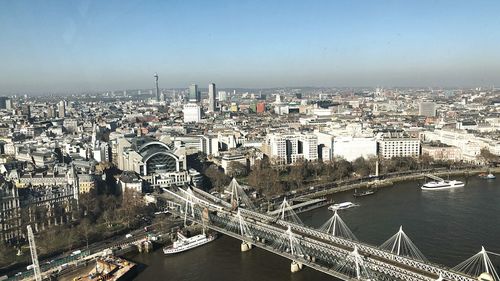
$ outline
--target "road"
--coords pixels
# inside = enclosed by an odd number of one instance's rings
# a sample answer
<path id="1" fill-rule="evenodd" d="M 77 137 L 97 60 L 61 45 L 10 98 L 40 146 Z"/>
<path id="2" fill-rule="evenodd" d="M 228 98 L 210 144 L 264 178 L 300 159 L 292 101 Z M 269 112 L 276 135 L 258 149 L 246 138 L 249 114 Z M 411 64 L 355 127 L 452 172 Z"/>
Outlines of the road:
<path id="1" fill-rule="evenodd" d="M 129 244 L 138 240 L 146 238 L 149 235 L 165 235 L 165 234 L 155 230 L 145 231 L 145 227 L 154 228 L 155 225 L 145 225 L 130 232 L 126 235 L 119 235 L 97 242 L 93 243 L 87 248 L 74 249 L 72 252 L 55 256 L 39 261 L 42 274 L 49 272 L 59 271 L 65 268 L 68 263 L 83 260 L 87 257 L 107 250 L 116 249 L 121 246 Z M 8 280 L 22 280 L 32 275 L 34 270 L 26 270 L 13 272 L 8 274 L 9 278 Z M 182 222 L 173 220 L 169 227 L 173 227 Z M 78 249 L 82 253 L 75 255 L 71 254 Z"/>

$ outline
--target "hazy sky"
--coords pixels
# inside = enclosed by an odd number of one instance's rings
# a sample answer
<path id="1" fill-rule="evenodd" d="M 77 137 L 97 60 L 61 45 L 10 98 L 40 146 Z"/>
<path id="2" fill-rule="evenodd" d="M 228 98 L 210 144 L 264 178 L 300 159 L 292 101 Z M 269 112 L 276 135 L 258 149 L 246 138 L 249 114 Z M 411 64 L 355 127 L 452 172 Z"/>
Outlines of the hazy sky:
<path id="1" fill-rule="evenodd" d="M 158 71 L 161 87 L 183 87 L 195 82 L 204 87 L 212 81 L 221 87 L 329 86 L 467 86 L 500 84 L 500 0 L 487 1 L 367 0 L 259 1 L 255 0 L 151 1 L 107 1 L 48 0 L 44 1 L 0 0 L 0 93 L 98 90 L 152 87 L 153 73 Z"/>

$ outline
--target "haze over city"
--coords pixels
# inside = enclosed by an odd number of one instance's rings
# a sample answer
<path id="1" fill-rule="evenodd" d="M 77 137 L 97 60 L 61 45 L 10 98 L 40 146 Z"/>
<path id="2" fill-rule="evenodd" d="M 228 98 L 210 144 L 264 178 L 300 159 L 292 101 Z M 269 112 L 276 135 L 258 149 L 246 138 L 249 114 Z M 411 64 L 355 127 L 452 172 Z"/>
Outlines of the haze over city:
<path id="1" fill-rule="evenodd" d="M 25 1 L 2 1 L 0 15 L 0 88 L 3 94 L 72 92 L 151 87 L 151 77 L 154 72 L 161 73 L 161 86 L 167 88 L 185 87 L 194 81 L 203 85 L 212 80 L 225 87 L 242 87 L 255 88 L 299 86 L 357 87 L 362 86 L 474 87 L 499 85 L 500 57 L 498 50 L 500 43 L 500 19 L 497 14 L 500 7 L 499 1 L 344 1 Z"/>
<path id="2" fill-rule="evenodd" d="M 500 281 L 500 196 L 500 30 L 500 1 L 390 0 L 265 0 L 202 1 L 198 0 L 44 0 L 0 1 L 0 281 L 157 281 L 299 281 Z"/>

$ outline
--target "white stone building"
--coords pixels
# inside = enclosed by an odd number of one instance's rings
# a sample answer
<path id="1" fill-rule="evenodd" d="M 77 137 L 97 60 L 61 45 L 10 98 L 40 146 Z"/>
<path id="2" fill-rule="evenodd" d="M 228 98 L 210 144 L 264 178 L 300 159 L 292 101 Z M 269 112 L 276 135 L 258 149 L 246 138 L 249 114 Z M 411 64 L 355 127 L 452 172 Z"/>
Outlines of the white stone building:
<path id="1" fill-rule="evenodd" d="M 418 157 L 420 154 L 420 140 L 414 138 L 392 137 L 383 137 L 378 140 L 378 155 L 383 158 L 404 157 Z"/>
<path id="2" fill-rule="evenodd" d="M 201 109 L 199 105 L 194 103 L 188 103 L 190 104 L 186 104 L 183 106 L 184 122 L 186 123 L 193 122 L 198 123 L 196 122 L 200 122 L 201 118 Z"/>
<path id="3" fill-rule="evenodd" d="M 267 134 L 265 142 L 265 148 L 266 152 L 273 162 L 279 164 L 294 164 L 298 159 L 302 159 L 310 161 L 314 161 L 318 160 L 318 137 L 313 134 L 305 134 L 297 133 L 295 134 Z"/>

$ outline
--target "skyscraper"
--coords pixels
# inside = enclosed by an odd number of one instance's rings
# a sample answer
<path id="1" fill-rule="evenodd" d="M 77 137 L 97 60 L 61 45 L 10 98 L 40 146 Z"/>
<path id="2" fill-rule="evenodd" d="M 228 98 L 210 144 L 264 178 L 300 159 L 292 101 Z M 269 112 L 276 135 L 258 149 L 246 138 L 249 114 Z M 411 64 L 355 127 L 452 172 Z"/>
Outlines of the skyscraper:
<path id="1" fill-rule="evenodd" d="M 48 105 L 47 108 L 47 118 L 54 118 L 55 116 L 55 107 L 54 109 L 53 105 Z"/>
<path id="2" fill-rule="evenodd" d="M 209 102 L 208 111 L 211 112 L 215 112 L 216 110 L 216 86 L 214 83 L 210 83 L 208 89 Z"/>
<path id="3" fill-rule="evenodd" d="M 265 104 L 266 103 L 262 101 L 262 102 L 257 103 L 256 108 L 256 112 L 258 113 L 262 113 L 266 111 Z"/>
<path id="4" fill-rule="evenodd" d="M 66 114 L 65 103 L 62 99 L 58 104 L 58 117 L 60 118 L 64 118 Z"/>
<path id="5" fill-rule="evenodd" d="M 156 96 L 156 101 L 159 102 L 160 102 L 160 94 L 159 90 L 158 79 L 159 77 L 157 73 L 155 73 L 154 76 L 155 80 Z"/>
<path id="6" fill-rule="evenodd" d="M 12 110 L 13 108 L 12 100 L 11 99 L 7 99 L 6 102 L 6 109 L 8 110 Z"/>
<path id="7" fill-rule="evenodd" d="M 0 109 L 7 109 L 7 102 L 8 98 L 6 97 L 0 97 Z"/>
<path id="8" fill-rule="evenodd" d="M 189 101 L 192 102 L 199 102 L 200 100 L 200 96 L 198 90 L 198 86 L 195 84 L 191 84 L 189 87 Z"/>

